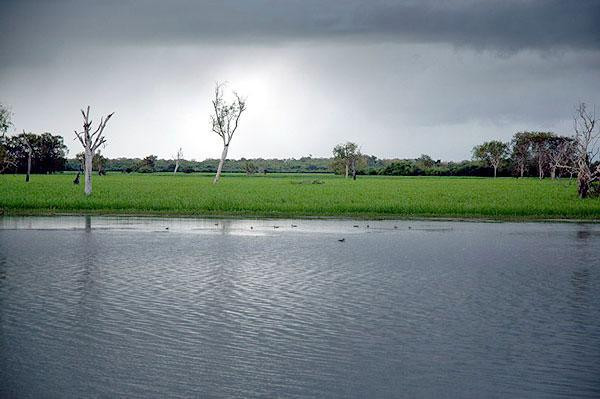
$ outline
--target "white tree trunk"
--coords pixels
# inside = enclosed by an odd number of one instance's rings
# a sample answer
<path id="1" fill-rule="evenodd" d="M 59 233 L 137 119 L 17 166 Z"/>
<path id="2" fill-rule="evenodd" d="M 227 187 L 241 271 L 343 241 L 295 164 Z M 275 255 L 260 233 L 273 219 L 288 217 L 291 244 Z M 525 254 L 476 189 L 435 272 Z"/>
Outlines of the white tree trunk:
<path id="1" fill-rule="evenodd" d="M 556 177 L 556 166 L 552 166 L 550 171 L 551 179 L 555 179 Z"/>
<path id="2" fill-rule="evenodd" d="M 347 161 L 346 160 L 345 171 L 345 178 L 348 178 L 349 174 L 349 166 Z"/>
<path id="3" fill-rule="evenodd" d="M 219 181 L 224 163 L 227 156 L 228 149 L 228 145 L 225 145 L 222 154 L 218 167 L 217 172 L 213 181 L 213 183 L 217 183 Z"/>
<path id="4" fill-rule="evenodd" d="M 85 149 L 85 166 L 84 170 L 85 178 L 85 195 L 87 196 L 91 195 L 92 191 L 92 167 L 93 155 L 91 149 Z"/>
<path id="5" fill-rule="evenodd" d="M 179 166 L 179 160 L 176 160 L 176 163 L 175 168 L 173 173 L 176 174 L 178 170 Z"/>

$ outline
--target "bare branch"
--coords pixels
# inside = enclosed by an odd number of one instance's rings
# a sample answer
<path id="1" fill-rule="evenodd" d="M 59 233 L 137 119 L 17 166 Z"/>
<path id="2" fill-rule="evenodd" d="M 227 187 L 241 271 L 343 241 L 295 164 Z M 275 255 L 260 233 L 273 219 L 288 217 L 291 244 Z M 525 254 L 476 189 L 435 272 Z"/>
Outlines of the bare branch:
<path id="1" fill-rule="evenodd" d="M 114 112 L 105 117 L 101 117 L 100 121 L 96 129 L 92 133 L 92 123 L 94 122 L 89 119 L 90 110 L 90 106 L 87 106 L 86 110 L 81 109 L 81 113 L 83 117 L 83 131 L 78 133 L 75 129 L 75 135 L 82 145 L 84 149 L 85 165 L 85 189 L 86 195 L 91 194 L 91 177 L 92 161 L 97 149 L 107 141 L 103 133 L 107 123 L 111 118 L 113 116 Z"/>
<path id="2" fill-rule="evenodd" d="M 239 125 L 239 120 L 241 115 L 246 108 L 245 100 L 234 91 L 235 99 L 232 103 L 227 103 L 223 98 L 223 93 L 226 83 L 222 83 L 216 82 L 214 92 L 214 98 L 212 101 L 213 110 L 210 116 L 211 130 L 222 138 L 224 147 L 217 171 L 214 181 L 216 183 L 219 179 L 223 165 L 227 155 L 228 147 Z"/>

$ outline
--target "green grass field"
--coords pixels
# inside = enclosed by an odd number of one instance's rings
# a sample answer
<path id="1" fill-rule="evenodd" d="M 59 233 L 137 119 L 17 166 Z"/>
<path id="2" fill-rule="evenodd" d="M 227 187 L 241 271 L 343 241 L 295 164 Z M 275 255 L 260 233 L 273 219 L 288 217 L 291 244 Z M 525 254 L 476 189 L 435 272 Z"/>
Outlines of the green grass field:
<path id="1" fill-rule="evenodd" d="M 600 219 L 600 199 L 577 199 L 575 182 L 531 179 L 497 178 L 400 177 L 362 176 L 356 181 L 329 175 L 273 175 L 263 176 L 225 175 L 217 186 L 212 184 L 212 176 L 202 175 L 132 174 L 128 175 L 112 173 L 107 176 L 93 176 L 93 195 L 87 199 L 83 192 L 83 184 L 76 186 L 72 184 L 73 174 L 33 175 L 31 182 L 25 184 L 23 175 L 0 175 L 0 207 L 4 214 L 58 214 L 71 213 L 208 216 L 256 217 L 340 217 L 363 218 L 473 218 L 526 220 L 539 219 Z M 315 179 L 323 184 L 314 184 Z"/>

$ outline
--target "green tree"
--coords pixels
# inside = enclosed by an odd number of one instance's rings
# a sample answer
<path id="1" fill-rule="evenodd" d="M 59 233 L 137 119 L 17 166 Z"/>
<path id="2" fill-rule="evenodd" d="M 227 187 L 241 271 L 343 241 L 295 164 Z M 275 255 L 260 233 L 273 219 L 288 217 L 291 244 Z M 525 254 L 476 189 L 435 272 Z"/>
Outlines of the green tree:
<path id="1" fill-rule="evenodd" d="M 512 144 L 512 153 L 511 157 L 513 160 L 518 173 L 519 173 L 520 177 L 524 177 L 525 170 L 532 156 L 531 153 L 531 147 L 530 132 L 517 132 L 513 137 L 511 144 Z"/>
<path id="2" fill-rule="evenodd" d="M 359 167 L 363 167 L 366 162 L 357 144 L 350 142 L 346 142 L 348 143 L 336 145 L 333 149 L 333 160 L 331 164 L 332 169 L 337 173 L 343 173 L 347 179 L 351 172 L 354 180 L 355 178 Z"/>
<path id="3" fill-rule="evenodd" d="M 258 170 L 258 169 L 254 163 L 252 161 L 246 160 L 244 164 L 244 168 L 246 175 L 250 175 L 248 176 L 255 174 Z"/>
<path id="4" fill-rule="evenodd" d="M 53 173 L 64 169 L 66 161 L 66 153 L 67 149 L 61 136 L 44 133 L 40 135 L 29 133 L 23 133 L 16 136 L 2 138 L 2 147 L 6 152 L 8 157 L 12 158 L 16 172 L 20 173 L 24 173 L 28 170 L 29 156 L 29 145 L 31 148 L 31 173 Z"/>
<path id="5" fill-rule="evenodd" d="M 394 161 L 389 164 L 383 169 L 381 173 L 385 175 L 407 176 L 411 176 L 415 174 L 415 163 L 410 160 L 401 160 L 399 161 Z"/>
<path id="6" fill-rule="evenodd" d="M 497 169 L 501 162 L 506 159 L 509 151 L 509 145 L 500 141 L 494 140 L 482 144 L 473 148 L 473 158 L 481 160 L 493 167 L 494 171 L 494 179 L 497 174 Z"/>
<path id="7" fill-rule="evenodd" d="M 432 168 L 435 164 L 435 162 L 429 155 L 423 154 L 420 157 L 414 160 L 424 168 Z"/>
<path id="8" fill-rule="evenodd" d="M 141 160 L 137 167 L 137 172 L 144 173 L 151 173 L 155 171 L 155 167 L 157 159 L 157 156 L 153 155 L 150 155 L 145 157 L 145 158 Z"/>

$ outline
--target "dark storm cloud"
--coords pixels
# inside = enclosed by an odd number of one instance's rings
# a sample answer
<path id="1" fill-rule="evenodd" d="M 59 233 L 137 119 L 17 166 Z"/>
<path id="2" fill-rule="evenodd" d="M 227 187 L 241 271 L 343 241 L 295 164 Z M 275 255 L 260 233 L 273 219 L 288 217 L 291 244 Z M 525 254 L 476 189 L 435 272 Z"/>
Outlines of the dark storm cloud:
<path id="1" fill-rule="evenodd" d="M 388 157 L 417 156 L 424 151 L 437 158 L 458 159 L 469 157 L 472 146 L 484 139 L 508 140 L 517 130 L 553 130 L 565 134 L 570 131 L 572 106 L 581 100 L 597 104 L 600 85 L 600 0 L 446 1 L 221 0 L 209 1 L 162 0 L 36 0 L 0 1 L 0 100 L 13 106 L 16 126 L 37 131 L 64 132 L 72 151 L 79 151 L 70 132 L 80 123 L 77 109 L 90 102 L 97 113 L 117 112 L 107 156 L 138 156 L 153 153 L 166 158 L 181 145 L 190 156 L 203 158 L 220 154 L 219 143 L 206 127 L 213 81 L 225 79 L 250 98 L 250 110 L 231 157 L 285 157 L 312 154 L 327 155 L 334 143 L 350 140 L 360 143 L 366 152 Z"/>
<path id="2" fill-rule="evenodd" d="M 0 43 L 4 49 L 3 59 L 7 57 L 6 49 L 25 55 L 30 51 L 43 51 L 49 48 L 101 43 L 110 45 L 131 44 L 183 43 L 188 44 L 222 41 L 240 43 L 322 39 L 385 40 L 405 42 L 433 42 L 503 51 L 516 51 L 522 49 L 546 49 L 558 47 L 600 49 L 600 0 L 559 1 L 555 0 L 529 1 L 341 1 L 302 0 L 288 1 L 256 0 L 222 1 L 48 1 L 4 1 L 0 22 Z"/>

